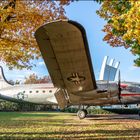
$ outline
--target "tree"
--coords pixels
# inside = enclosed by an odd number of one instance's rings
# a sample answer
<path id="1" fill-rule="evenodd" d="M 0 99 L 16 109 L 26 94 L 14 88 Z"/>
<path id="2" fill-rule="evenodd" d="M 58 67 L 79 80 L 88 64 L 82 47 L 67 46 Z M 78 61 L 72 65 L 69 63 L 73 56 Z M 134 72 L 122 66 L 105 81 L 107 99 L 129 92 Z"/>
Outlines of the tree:
<path id="1" fill-rule="evenodd" d="M 39 77 L 35 74 L 34 73 L 32 74 L 27 77 L 25 77 L 25 82 L 23 83 L 28 84 L 32 84 L 45 83 L 52 83 L 50 76 L 47 76 Z"/>
<path id="2" fill-rule="evenodd" d="M 15 68 L 21 69 L 26 68 L 31 69 L 33 65 L 31 61 L 31 60 L 40 58 L 40 52 L 34 37 L 34 33 L 38 27 L 42 25 L 47 22 L 59 19 L 64 19 L 66 18 L 64 8 L 64 6 L 70 4 L 69 0 L 54 1 L 42 0 L 3 0 L 5 1 L 1 1 L 0 6 L 0 60 L 6 62 L 6 63 L 9 67 L 10 68 L 17 67 Z"/>
<path id="3" fill-rule="evenodd" d="M 140 7 L 140 1 L 126 0 L 96 0 L 96 1 L 101 3 L 101 7 L 97 12 L 98 15 L 102 18 L 106 20 L 107 20 L 107 24 L 105 25 L 103 30 L 106 34 L 103 40 L 110 44 L 113 47 L 121 47 L 130 48 L 130 50 L 137 58 L 138 59 L 134 60 L 136 66 L 140 66 Z"/>
<path id="4" fill-rule="evenodd" d="M 26 68 L 31 69 L 34 65 L 31 60 L 38 59 L 40 56 L 40 52 L 34 37 L 34 33 L 38 27 L 45 23 L 53 20 L 62 19 L 66 19 L 65 13 L 64 6 L 70 4 L 70 0 L 51 1 L 43 0 L 32 0 L 27 1 L 19 0 L 5 0 L 1 1 L 0 8 L 0 60 L 5 62 L 11 68 L 15 67 L 21 69 Z M 106 25 L 105 25 L 103 30 L 106 34 L 103 40 L 110 44 L 113 47 L 122 47 L 129 48 L 133 54 L 137 56 L 137 60 L 134 60 L 136 66 L 140 66 L 140 13 L 140 1 L 126 0 L 94 0 L 101 4 L 101 8 L 96 12 L 100 17 L 108 21 Z"/>

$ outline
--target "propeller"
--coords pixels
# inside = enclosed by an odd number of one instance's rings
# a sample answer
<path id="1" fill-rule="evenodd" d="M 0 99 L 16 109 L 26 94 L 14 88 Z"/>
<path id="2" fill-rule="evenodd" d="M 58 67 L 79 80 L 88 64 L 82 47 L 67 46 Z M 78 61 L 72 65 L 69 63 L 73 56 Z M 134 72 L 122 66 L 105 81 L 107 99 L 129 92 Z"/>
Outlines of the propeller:
<path id="1" fill-rule="evenodd" d="M 120 71 L 119 69 L 118 78 L 118 92 L 119 90 L 118 96 L 119 94 L 119 101 L 121 97 L 121 78 Z"/>

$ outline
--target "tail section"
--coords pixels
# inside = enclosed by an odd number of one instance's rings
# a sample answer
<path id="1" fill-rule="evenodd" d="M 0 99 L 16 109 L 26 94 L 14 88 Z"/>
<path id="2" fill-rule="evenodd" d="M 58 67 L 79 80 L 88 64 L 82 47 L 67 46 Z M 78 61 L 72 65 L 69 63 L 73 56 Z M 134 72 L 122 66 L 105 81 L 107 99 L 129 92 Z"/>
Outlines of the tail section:
<path id="1" fill-rule="evenodd" d="M 3 69 L 0 65 L 0 89 L 12 86 L 6 79 L 4 75 Z"/>
<path id="2" fill-rule="evenodd" d="M 116 76 L 116 73 L 118 69 L 120 62 L 115 62 L 114 64 L 114 60 L 116 59 L 111 59 L 109 64 L 107 64 L 108 58 L 108 56 L 105 56 L 103 61 L 100 73 L 99 80 L 114 81 Z"/>

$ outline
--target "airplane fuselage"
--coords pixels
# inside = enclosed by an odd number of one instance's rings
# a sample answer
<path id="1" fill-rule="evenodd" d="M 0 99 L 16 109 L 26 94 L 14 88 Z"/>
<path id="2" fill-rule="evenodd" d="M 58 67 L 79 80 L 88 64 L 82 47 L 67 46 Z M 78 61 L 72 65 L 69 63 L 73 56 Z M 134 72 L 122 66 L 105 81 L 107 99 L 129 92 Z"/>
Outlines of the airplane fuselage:
<path id="1" fill-rule="evenodd" d="M 132 82 L 122 82 L 121 85 L 121 96 L 120 94 L 121 98 L 121 102 L 124 104 L 139 104 L 140 102 L 140 83 Z"/>
<path id="2" fill-rule="evenodd" d="M 38 104 L 57 104 L 57 102 L 55 98 L 54 93 L 56 92 L 57 88 L 54 88 L 53 84 L 31 84 L 27 85 L 19 85 L 11 86 L 1 89 L 0 90 L 0 98 L 3 99 L 15 102 L 26 102 Z"/>

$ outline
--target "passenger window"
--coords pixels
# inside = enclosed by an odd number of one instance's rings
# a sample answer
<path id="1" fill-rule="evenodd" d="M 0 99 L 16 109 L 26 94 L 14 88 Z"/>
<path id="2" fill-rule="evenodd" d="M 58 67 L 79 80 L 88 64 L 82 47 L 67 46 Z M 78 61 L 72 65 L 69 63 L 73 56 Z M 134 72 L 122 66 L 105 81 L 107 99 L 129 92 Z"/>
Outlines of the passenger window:
<path id="1" fill-rule="evenodd" d="M 39 91 L 36 91 L 37 94 Z"/>
<path id="2" fill-rule="evenodd" d="M 29 93 L 32 93 L 32 91 L 29 91 Z"/>
<path id="3" fill-rule="evenodd" d="M 45 90 L 43 90 L 43 93 L 45 93 Z"/>
<path id="4" fill-rule="evenodd" d="M 49 93 L 52 93 L 52 90 L 49 90 Z"/>

